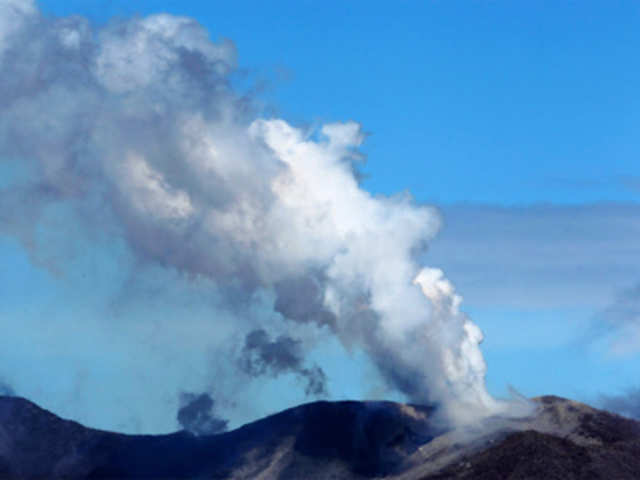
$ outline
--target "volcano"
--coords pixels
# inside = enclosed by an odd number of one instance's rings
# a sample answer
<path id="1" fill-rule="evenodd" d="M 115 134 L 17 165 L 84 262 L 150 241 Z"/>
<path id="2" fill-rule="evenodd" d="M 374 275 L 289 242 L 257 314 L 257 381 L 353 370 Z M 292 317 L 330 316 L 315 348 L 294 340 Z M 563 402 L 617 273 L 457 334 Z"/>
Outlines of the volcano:
<path id="1" fill-rule="evenodd" d="M 184 431 L 166 435 L 128 435 L 87 428 L 75 422 L 62 419 L 25 399 L 16 397 L 0 397 L 0 478 L 15 479 L 181 478 L 278 479 L 364 479 L 379 478 L 411 480 L 460 479 L 630 479 L 640 477 L 640 423 L 570 400 L 552 396 L 534 398 L 535 412 L 525 419 L 489 418 L 480 424 L 451 430 L 436 427 L 432 408 L 389 402 L 316 402 L 292 408 L 225 433 L 207 436 L 197 436 Z"/>

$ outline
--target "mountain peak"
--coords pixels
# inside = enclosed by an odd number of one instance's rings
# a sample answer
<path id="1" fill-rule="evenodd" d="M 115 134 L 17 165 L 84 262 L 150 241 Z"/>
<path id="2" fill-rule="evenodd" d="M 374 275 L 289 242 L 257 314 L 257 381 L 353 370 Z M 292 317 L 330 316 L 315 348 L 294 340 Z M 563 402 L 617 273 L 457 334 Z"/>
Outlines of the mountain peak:
<path id="1" fill-rule="evenodd" d="M 640 468 L 640 423 L 565 398 L 546 396 L 533 399 L 538 408 L 530 417 L 519 419 L 493 417 L 480 424 L 448 431 L 436 428 L 432 421 L 433 408 L 391 402 L 323 401 L 298 406 L 222 434 L 198 437 L 185 432 L 163 435 L 126 435 L 86 428 L 75 422 L 64 420 L 23 398 L 0 397 L 0 478 L 7 478 L 224 478 L 247 479 L 329 478 L 358 479 L 380 477 L 410 480 L 456 478 L 472 479 L 577 478 L 636 478 Z"/>

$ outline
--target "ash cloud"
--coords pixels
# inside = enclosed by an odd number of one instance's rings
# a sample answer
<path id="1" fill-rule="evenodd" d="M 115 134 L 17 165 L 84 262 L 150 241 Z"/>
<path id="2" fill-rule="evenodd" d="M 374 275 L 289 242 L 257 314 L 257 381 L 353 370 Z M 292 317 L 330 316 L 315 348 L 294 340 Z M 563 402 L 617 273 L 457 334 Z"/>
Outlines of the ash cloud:
<path id="1" fill-rule="evenodd" d="M 306 380 L 305 394 L 309 396 L 322 396 L 327 394 L 326 381 L 326 376 L 324 372 L 319 366 L 304 367 L 304 353 L 301 341 L 286 335 L 281 335 L 272 340 L 264 329 L 256 329 L 246 335 L 244 346 L 241 353 L 240 362 L 241 369 L 249 375 L 256 377 L 262 375 L 270 375 L 274 377 L 284 373 L 293 373 Z"/>
<path id="2" fill-rule="evenodd" d="M 227 431 L 228 421 L 219 417 L 215 413 L 215 400 L 207 393 L 202 393 L 198 394 L 192 393 L 184 392 L 180 394 L 180 407 L 177 413 L 177 420 L 183 429 L 188 431 L 196 435 L 211 435 Z"/>
<path id="3" fill-rule="evenodd" d="M 327 377 L 323 370 L 319 366 L 315 365 L 309 368 L 304 368 L 300 370 L 300 375 L 306 379 L 307 383 L 305 387 L 305 394 L 308 396 L 312 396 L 321 397 L 327 395 Z"/>
<path id="4" fill-rule="evenodd" d="M 274 285 L 276 296 L 274 310 L 289 319 L 298 322 L 311 322 L 321 326 L 326 325 L 330 328 L 334 328 L 336 321 L 335 314 L 330 311 L 324 303 L 323 293 L 325 288 L 326 280 L 321 274 L 316 275 L 312 274 L 284 279 Z"/>
<path id="5" fill-rule="evenodd" d="M 236 314 L 238 339 L 261 324 L 275 339 L 258 333 L 243 344 L 252 359 L 246 371 L 273 374 L 287 370 L 308 379 L 306 390 L 313 395 L 324 390 L 325 380 L 319 368 L 301 367 L 306 345 L 276 334 L 284 328 L 271 328 L 274 318 L 283 318 L 294 327 L 331 331 L 347 348 L 359 348 L 369 355 L 390 387 L 406 395 L 412 402 L 437 403 L 448 422 L 466 422 L 507 409 L 508 405 L 491 398 L 484 385 L 486 366 L 479 348 L 482 332 L 459 310 L 461 298 L 440 270 L 422 266 L 419 260 L 441 225 L 436 209 L 416 204 L 408 194 L 375 197 L 361 189 L 354 168 L 365 136 L 357 122 L 325 124 L 317 132 L 298 128 L 279 118 L 262 118 L 250 100 L 232 90 L 236 53 L 231 41 L 211 42 L 207 31 L 193 19 L 162 14 L 121 20 L 97 28 L 81 17 L 46 18 L 31 1 L 0 0 L 0 166 L 14 178 L 0 188 L 1 232 L 17 237 L 35 258 L 51 268 L 65 264 L 63 254 L 41 239 L 47 219 L 63 210 L 75 222 L 68 235 L 81 230 L 122 240 L 140 265 L 159 266 L 195 278 L 205 278 L 216 288 L 217 310 Z M 271 306 L 258 302 L 256 298 L 276 298 Z M 241 309 L 252 310 L 252 319 L 246 319 Z"/>

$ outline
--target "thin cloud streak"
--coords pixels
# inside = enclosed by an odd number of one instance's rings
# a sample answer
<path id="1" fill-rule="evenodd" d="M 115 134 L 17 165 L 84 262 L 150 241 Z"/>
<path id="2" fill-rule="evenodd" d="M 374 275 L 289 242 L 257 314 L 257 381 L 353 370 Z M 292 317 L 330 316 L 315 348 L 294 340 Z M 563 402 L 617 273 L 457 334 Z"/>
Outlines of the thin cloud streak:
<path id="1" fill-rule="evenodd" d="M 548 205 L 524 207 L 510 207 L 463 205 L 441 207 L 443 227 L 438 237 L 433 241 L 425 258 L 430 264 L 442 267 L 464 295 L 466 304 L 481 308 L 493 307 L 529 310 L 572 308 L 599 310 L 611 303 L 617 294 L 640 280 L 640 205 L 634 204 L 598 204 L 578 206 Z"/>

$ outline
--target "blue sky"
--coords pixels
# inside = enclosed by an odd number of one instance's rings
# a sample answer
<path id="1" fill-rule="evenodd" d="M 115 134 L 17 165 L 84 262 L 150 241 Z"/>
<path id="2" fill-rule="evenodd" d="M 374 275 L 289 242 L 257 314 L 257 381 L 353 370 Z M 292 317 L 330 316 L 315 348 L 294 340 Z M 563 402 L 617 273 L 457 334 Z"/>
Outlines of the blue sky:
<path id="1" fill-rule="evenodd" d="M 264 99 L 289 120 L 306 123 L 355 119 L 371 134 L 364 149 L 369 155 L 367 187 L 372 191 L 390 193 L 409 188 L 419 200 L 448 203 L 465 202 L 500 204 L 583 203 L 602 201 L 636 201 L 638 196 L 628 185 L 639 175 L 637 126 L 640 122 L 639 103 L 640 66 L 633 60 L 638 48 L 638 3 L 620 1 L 603 7 L 601 2 L 446 2 L 442 1 L 412 2 L 342 2 L 280 1 L 275 12 L 271 4 L 260 2 L 81 1 L 60 2 L 47 0 L 40 3 L 45 11 L 57 14 L 81 13 L 101 23 L 111 16 L 165 12 L 197 18 L 211 33 L 212 39 L 231 38 L 238 47 L 240 64 L 251 77 L 267 80 Z"/>
<path id="2" fill-rule="evenodd" d="M 601 394 L 616 394 L 638 385 L 640 348 L 615 349 L 617 330 L 600 317 L 621 293 L 640 282 L 640 135 L 640 64 L 635 60 L 640 46 L 640 5 L 636 2 L 490 2 L 340 2 L 286 1 L 280 2 L 68 1 L 46 0 L 38 3 L 46 15 L 82 15 L 101 25 L 113 18 L 164 12 L 193 17 L 208 29 L 212 39 L 229 38 L 236 44 L 240 68 L 234 80 L 239 88 L 253 88 L 265 112 L 276 114 L 299 126 L 349 120 L 360 122 L 369 134 L 361 150 L 366 154 L 364 188 L 378 195 L 409 190 L 418 202 L 439 206 L 445 227 L 425 257 L 425 263 L 443 268 L 465 299 L 464 308 L 487 335 L 483 350 L 489 364 L 488 385 L 493 394 L 504 395 L 509 383 L 528 395 L 555 393 L 595 403 Z M 160 361 L 171 383 L 183 378 L 182 388 L 196 390 L 211 380 L 212 373 L 201 366 L 211 353 L 196 333 L 208 316 L 205 287 L 178 281 L 185 293 L 158 303 L 151 284 L 121 312 L 111 307 L 127 281 L 133 262 L 124 248 L 107 243 L 84 254 L 63 274 L 55 275 L 11 237 L 0 237 L 2 314 L 23 319 L 10 325 L 3 350 L 6 365 L 22 365 L 20 375 L 0 370 L 16 389 L 62 413 L 103 428 L 166 431 L 172 427 L 163 417 L 176 401 L 152 372 Z M 357 353 L 346 366 L 335 345 L 312 354 L 324 359 L 335 397 L 379 394 L 366 385 L 353 387 L 354 378 L 372 368 Z M 254 387 L 253 395 L 264 395 L 264 407 L 255 412 L 245 405 L 237 406 L 236 422 L 304 399 L 288 390 L 294 379 L 279 379 L 274 387 Z M 81 340 L 62 345 L 48 338 L 52 322 L 70 325 Z M 168 347 L 160 360 L 154 345 L 170 345 L 171 334 L 188 337 L 195 347 L 188 354 Z M 115 326 L 122 316 L 139 319 L 136 331 L 124 337 Z M 42 362 L 59 362 L 62 374 L 42 382 Z M 184 326 L 178 333 L 162 334 L 162 324 L 178 318 Z M 123 413 L 135 400 L 147 406 L 128 417 Z M 91 342 L 106 346 L 103 361 L 92 351 Z M 136 390 L 137 380 L 152 385 L 145 394 Z M 85 360 L 94 366 L 84 373 L 77 365 Z M 98 398 L 105 413 L 90 411 Z M 138 377 L 118 374 L 128 368 L 136 370 Z M 158 282 L 171 273 L 153 273 Z M 104 393 L 121 388 L 123 394 Z"/>

